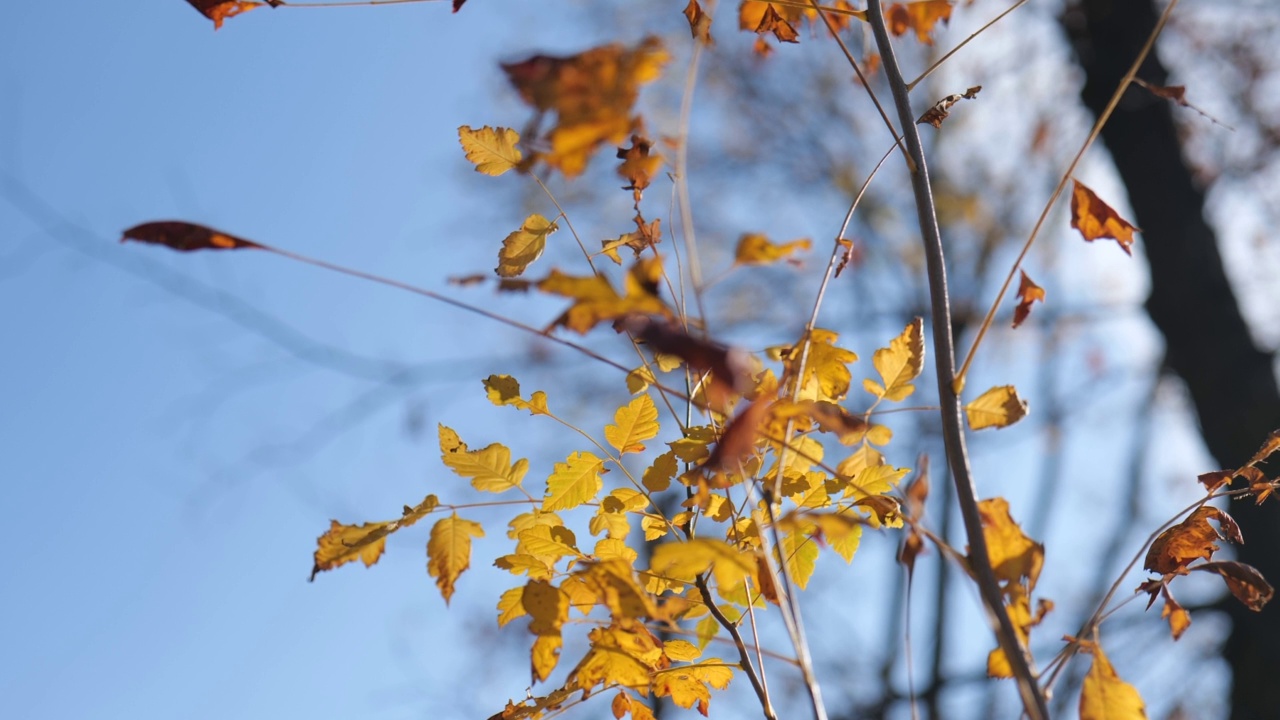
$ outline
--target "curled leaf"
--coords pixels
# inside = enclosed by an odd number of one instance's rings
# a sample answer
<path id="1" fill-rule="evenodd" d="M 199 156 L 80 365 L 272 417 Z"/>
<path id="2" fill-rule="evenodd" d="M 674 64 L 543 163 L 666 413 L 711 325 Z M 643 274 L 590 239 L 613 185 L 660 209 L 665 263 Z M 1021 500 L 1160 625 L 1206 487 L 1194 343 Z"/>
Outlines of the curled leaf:
<path id="1" fill-rule="evenodd" d="M 231 235 L 208 227 L 183 221 L 155 221 L 134 226 L 124 231 L 120 242 L 132 240 L 152 244 L 162 245 L 172 249 L 185 252 L 206 249 L 219 250 L 261 248 L 258 243 Z"/>
<path id="2" fill-rule="evenodd" d="M 1211 506 L 1203 506 L 1198 508 L 1185 520 L 1161 533 L 1151 545 L 1144 561 L 1144 569 L 1163 575 L 1186 572 L 1189 564 L 1198 559 L 1209 560 L 1219 548 L 1217 540 L 1226 539 L 1239 544 L 1244 543 L 1238 526 L 1232 517 L 1223 511 Z M 1217 522 L 1222 532 L 1217 531 L 1209 524 L 1210 519 Z"/>
<path id="3" fill-rule="evenodd" d="M 227 0 L 187 0 L 189 4 L 206 17 L 213 21 L 216 30 L 220 29 L 225 19 L 252 10 L 265 4 L 264 2 Z"/>
<path id="4" fill-rule="evenodd" d="M 943 121 L 949 116 L 951 108 L 963 99 L 974 99 L 982 88 L 980 85 L 968 88 L 963 94 L 951 94 L 938 101 L 917 120 L 917 124 L 928 124 L 939 129 Z"/>
<path id="5" fill-rule="evenodd" d="M 1251 610 L 1258 612 L 1273 598 L 1274 592 L 1272 587 L 1257 569 L 1247 564 L 1231 561 L 1215 561 L 1192 566 L 1190 570 L 1211 572 L 1221 575 L 1231 593 L 1242 603 Z"/>
<path id="6" fill-rule="evenodd" d="M 498 255 L 500 264 L 494 270 L 500 277 L 509 278 L 520 276 L 535 261 L 541 256 L 545 248 L 547 237 L 558 230 L 558 225 L 537 213 L 528 216 L 520 228 L 506 236 Z"/>
<path id="7" fill-rule="evenodd" d="M 967 421 L 972 430 L 979 430 L 991 427 L 1002 428 L 1013 424 L 1025 417 L 1028 411 L 1028 403 L 1019 396 L 1015 387 L 1011 385 L 993 387 L 974 400 L 964 406 Z"/>
<path id="8" fill-rule="evenodd" d="M 1018 303 L 1014 312 L 1012 327 L 1017 328 L 1024 322 L 1031 312 L 1032 302 L 1044 302 L 1046 295 L 1044 289 L 1035 283 L 1024 271 L 1020 271 L 1021 277 L 1017 293 Z"/>

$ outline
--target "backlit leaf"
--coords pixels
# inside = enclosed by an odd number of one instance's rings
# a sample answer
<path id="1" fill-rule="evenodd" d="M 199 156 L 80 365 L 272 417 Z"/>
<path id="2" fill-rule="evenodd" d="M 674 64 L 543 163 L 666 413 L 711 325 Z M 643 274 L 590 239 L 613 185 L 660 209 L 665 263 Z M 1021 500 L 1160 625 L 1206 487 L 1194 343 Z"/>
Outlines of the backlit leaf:
<path id="1" fill-rule="evenodd" d="M 314 579 L 319 572 L 331 570 L 358 559 L 368 567 L 376 563 L 385 550 L 386 537 L 396 530 L 410 526 L 433 511 L 439 504 L 435 495 L 429 495 L 416 507 L 405 507 L 400 520 L 366 523 L 358 526 L 342 524 L 332 519 L 330 529 L 318 538 L 310 580 Z"/>
<path id="2" fill-rule="evenodd" d="M 604 434 L 607 442 L 622 454 L 642 452 L 645 448 L 643 441 L 656 437 L 659 433 L 658 414 L 656 406 L 648 393 L 637 397 L 615 413 L 614 424 L 605 427 Z"/>
<path id="3" fill-rule="evenodd" d="M 1209 560 L 1219 547 L 1216 541 L 1225 538 L 1238 544 L 1244 541 L 1233 518 L 1225 512 L 1211 506 L 1200 506 L 1186 519 L 1161 533 L 1148 549 L 1143 568 L 1162 575 L 1184 572 L 1189 564 L 1198 559 Z M 1221 534 L 1210 525 L 1209 520 L 1217 521 L 1222 529 Z"/>
<path id="4" fill-rule="evenodd" d="M 162 245 L 183 252 L 205 249 L 217 250 L 261 248 L 258 243 L 231 235 L 205 226 L 181 221 L 155 221 L 134 226 L 124 231 L 120 242 L 131 241 Z"/>
<path id="5" fill-rule="evenodd" d="M 1188 569 L 1216 573 L 1222 577 L 1231 593 L 1242 603 L 1251 610 L 1259 613 L 1272 598 L 1275 591 L 1258 570 L 1246 564 L 1232 561 L 1215 561 L 1192 566 Z"/>
<path id="6" fill-rule="evenodd" d="M 742 552 L 724 542 L 706 538 L 697 538 L 682 542 L 665 543 L 654 548 L 651 557 L 651 571 L 659 575 L 691 583 L 696 576 L 711 568 L 720 591 L 728 591 L 740 585 L 746 577 L 752 575 L 756 566 L 753 554 Z"/>
<path id="7" fill-rule="evenodd" d="M 500 277 L 511 278 L 523 274 L 527 267 L 541 256 L 545 248 L 546 237 L 558 230 L 558 225 L 535 213 L 526 218 L 521 228 L 509 234 L 504 240 L 498 256 L 499 263 L 495 271 Z"/>
<path id="8" fill-rule="evenodd" d="M 458 128 L 460 142 L 468 160 L 476 165 L 476 171 L 491 176 L 498 176 L 518 166 L 522 158 L 522 153 L 515 145 L 520 139 L 518 133 L 508 128 L 483 126 L 479 131 L 465 125 Z"/>
<path id="9" fill-rule="evenodd" d="M 570 276 L 553 269 L 545 279 L 537 282 L 536 286 L 540 291 L 572 299 L 574 303 L 552 324 L 563 326 L 583 335 L 601 322 L 635 314 L 642 315 L 669 315 L 669 310 L 645 283 L 632 280 L 638 272 L 642 273 L 656 264 L 660 271 L 660 262 L 653 258 L 637 261 L 628 277 L 627 294 L 621 295 L 615 291 L 606 278 L 600 275 L 583 276 Z"/>
<path id="10" fill-rule="evenodd" d="M 913 393 L 915 388 L 912 382 L 922 371 L 925 351 L 922 333 L 922 318 L 916 317 L 908 324 L 900 335 L 890 342 L 889 346 L 876 351 L 873 357 L 873 362 L 884 383 L 877 395 L 891 401 L 901 401 Z"/>
<path id="11" fill-rule="evenodd" d="M 813 539 L 796 530 L 792 530 L 783 534 L 779 550 L 785 559 L 788 571 L 793 582 L 801 589 L 805 589 L 816 567 L 816 561 L 819 554 L 819 548 Z"/>
<path id="12" fill-rule="evenodd" d="M 528 469 L 528 459 L 520 458 L 512 465 L 510 450 L 501 444 L 495 443 L 482 449 L 474 451 L 447 452 L 441 455 L 443 463 L 461 477 L 470 479 L 473 488 L 485 492 L 500 493 L 520 486 L 522 480 Z"/>
<path id="13" fill-rule="evenodd" d="M 227 0 L 187 0 L 195 9 L 208 18 L 213 21 L 216 30 L 221 28 L 222 24 L 226 19 L 262 6 L 264 2 Z"/>
<path id="14" fill-rule="evenodd" d="M 434 578 L 447 604 L 454 592 L 454 588 L 457 578 L 470 567 L 471 537 L 484 537 L 483 527 L 478 523 L 460 518 L 455 514 L 442 519 L 433 526 L 427 548 L 429 575 Z"/>
<path id="15" fill-rule="evenodd" d="M 1094 643 L 1080 640 L 1082 651 L 1093 655 L 1093 663 L 1083 682 L 1079 707 L 1080 720 L 1143 720 L 1147 717 L 1141 696 L 1133 686 L 1121 680 L 1100 647 Z"/>
<path id="16" fill-rule="evenodd" d="M 1003 498 L 998 497 L 979 501 L 979 510 L 991 565 L 997 578 L 1004 583 L 1023 583 L 1029 590 L 1035 588 L 1044 560 L 1044 546 L 1028 538 L 1010 515 L 1008 502 Z"/>
<path id="17" fill-rule="evenodd" d="M 499 613 L 498 626 L 502 627 L 514 620 L 527 614 L 522 603 L 523 587 L 516 587 L 503 592 L 497 605 Z"/>
<path id="18" fill-rule="evenodd" d="M 589 452 L 576 452 L 569 455 L 565 463 L 556 463 L 552 474 L 548 480 L 547 494 L 543 502 L 543 511 L 551 511 L 564 510 L 576 507 L 593 499 L 603 486 L 603 461 Z"/>
<path id="19" fill-rule="evenodd" d="M 545 393 L 541 391 L 535 391 L 528 400 L 522 399 L 519 383 L 515 378 L 509 375 L 490 375 L 483 382 L 489 401 L 498 406 L 510 405 L 522 410 L 527 410 L 533 415 L 549 415 Z"/>
<path id="20" fill-rule="evenodd" d="M 670 696 L 675 705 L 685 708 L 696 708 L 702 715 L 707 716 L 710 699 L 709 686 L 723 691 L 732 679 L 732 665 L 718 659 L 713 658 L 698 664 L 674 667 L 661 670 L 653 674 L 653 690 L 656 697 Z"/>
<path id="21" fill-rule="evenodd" d="M 1114 239 L 1127 254 L 1131 255 L 1131 247 L 1134 241 L 1134 232 L 1140 230 L 1121 217 L 1116 211 L 1100 199 L 1091 189 L 1077 181 L 1074 181 L 1071 208 L 1071 227 L 1077 229 L 1086 241 L 1094 241 L 1100 239 Z"/>
<path id="22" fill-rule="evenodd" d="M 741 265 L 760 265 L 771 264 L 789 257 L 800 251 L 810 250 L 812 243 L 807 237 L 780 244 L 775 244 L 764 235 L 753 233 L 741 235 L 735 253 L 735 263 Z"/>
<path id="23" fill-rule="evenodd" d="M 908 30 L 913 30 L 920 42 L 931 45 L 933 41 L 931 35 L 938 23 L 945 23 L 949 20 L 953 7 L 950 0 L 923 0 L 916 2 L 890 5 L 885 11 L 885 21 L 890 32 L 896 36 L 904 35 Z"/>
<path id="24" fill-rule="evenodd" d="M 1028 411 L 1028 403 L 1019 396 L 1015 387 L 1011 385 L 993 387 L 974 400 L 966 404 L 964 408 L 969 426 L 973 431 L 992 427 L 1001 428 L 1011 425 L 1025 417 Z"/>
<path id="25" fill-rule="evenodd" d="M 1043 302 L 1046 296 L 1044 289 L 1036 284 L 1024 271 L 1020 271 L 1021 277 L 1017 293 L 1018 303 L 1015 309 L 1012 323 L 1012 327 L 1017 328 L 1030 315 L 1032 302 Z"/>

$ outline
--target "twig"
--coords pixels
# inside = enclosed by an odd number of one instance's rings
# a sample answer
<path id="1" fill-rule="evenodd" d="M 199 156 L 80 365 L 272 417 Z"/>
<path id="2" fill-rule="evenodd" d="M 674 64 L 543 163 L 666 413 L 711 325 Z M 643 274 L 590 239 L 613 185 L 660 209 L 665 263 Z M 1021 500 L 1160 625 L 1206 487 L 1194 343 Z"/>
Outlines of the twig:
<path id="1" fill-rule="evenodd" d="M 916 170 L 911 176 L 926 258 L 931 302 L 935 363 L 946 454 L 953 478 L 970 548 L 970 560 L 984 604 L 994 622 L 997 638 L 1017 682 L 1025 711 L 1030 720 L 1048 720 L 1048 710 L 1028 658 L 1006 609 L 991 565 L 977 502 L 977 493 L 969 466 L 964 434 L 961 424 L 961 403 L 951 383 L 955 375 L 954 347 L 943 248 L 925 159 L 907 89 L 888 34 L 879 0 L 868 0 L 868 15 L 899 116 L 908 151 L 915 162 Z"/>
<path id="2" fill-rule="evenodd" d="M 687 264 L 701 328 L 706 332 L 707 318 L 703 296 L 703 281 L 692 212 L 688 178 L 688 145 L 692 108 L 699 67 L 705 44 L 695 40 L 686 75 L 681 102 L 675 165 L 675 187 L 679 197 L 682 240 L 686 248 Z M 716 3 L 710 1 L 704 11 L 709 19 L 714 14 Z"/>
<path id="3" fill-rule="evenodd" d="M 728 631 L 739 653 L 741 668 L 748 678 L 759 699 L 765 717 L 769 720 L 778 720 L 776 712 L 772 706 L 766 685 L 762 684 L 753 664 L 746 644 L 742 638 L 737 624 L 729 620 L 718 607 L 713 600 L 704 576 L 700 575 L 695 578 L 696 586 L 702 594 L 710 613 L 722 627 Z"/>
<path id="4" fill-rule="evenodd" d="M 992 322 L 995 315 L 1015 276 L 1053 208 L 1083 156 L 1096 140 L 1103 128 L 1154 46 L 1156 40 L 1177 5 L 1179 0 L 1170 0 L 1138 55 L 1122 79 L 1105 108 L 1096 121 L 1085 141 L 1067 168 L 1034 226 L 1030 235 L 1012 266 L 1001 288 L 983 321 L 959 371 L 952 384 L 958 391 L 963 388 L 965 378 L 976 352 Z"/>

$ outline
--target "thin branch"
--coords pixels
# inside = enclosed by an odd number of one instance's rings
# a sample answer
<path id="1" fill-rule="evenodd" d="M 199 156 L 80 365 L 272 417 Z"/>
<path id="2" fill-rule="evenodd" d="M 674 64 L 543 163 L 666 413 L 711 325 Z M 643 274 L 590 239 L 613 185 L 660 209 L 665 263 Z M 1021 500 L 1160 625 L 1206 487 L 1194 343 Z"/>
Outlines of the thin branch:
<path id="1" fill-rule="evenodd" d="M 747 646 L 740 633 L 737 624 L 729 620 L 712 600 L 704 575 L 700 575 L 695 578 L 696 585 L 706 602 L 706 607 L 719 624 L 728 631 L 739 653 L 741 668 L 748 678 L 760 702 L 764 716 L 768 720 L 779 720 L 776 712 L 772 706 L 767 688 L 761 681 L 751 660 Z"/>
<path id="2" fill-rule="evenodd" d="M 925 159 L 907 89 L 888 34 L 879 0 L 868 0 L 868 15 L 899 116 L 908 150 L 915 163 L 912 182 L 926 257 L 931 301 L 936 374 L 940 401 L 944 441 L 970 548 L 970 560 L 984 604 L 995 626 L 996 636 L 1017 682 L 1025 711 L 1030 720 L 1048 720 L 1047 707 L 1028 658 L 1006 609 L 990 560 L 977 502 L 977 493 L 970 469 L 961 418 L 961 403 L 952 385 L 955 371 L 954 345 L 943 248 Z"/>
<path id="3" fill-rule="evenodd" d="M 906 85 L 908 91 L 914 90 L 916 86 L 967 44 L 1012 12 L 1027 2 L 1029 0 L 1020 0 L 978 29 L 936 61 L 916 78 Z"/>
<path id="4" fill-rule="evenodd" d="M 1140 67 L 1153 49 L 1155 42 L 1179 1 L 1170 0 L 1138 55 L 1124 76 L 1081 147 L 1067 168 L 1033 228 L 1031 233 L 1010 270 L 982 323 L 961 367 L 953 382 L 957 392 L 963 388 L 966 375 L 978 348 L 991 324 L 995 315 L 1015 276 L 1053 208 L 1083 156 L 1096 140 L 1105 124 L 1113 113 L 1123 95 L 1133 81 Z"/>
<path id="5" fill-rule="evenodd" d="M 698 70 L 705 46 L 703 42 L 695 40 L 685 80 L 680 109 L 675 167 L 675 185 L 679 198 L 682 240 L 686 249 L 688 271 L 700 322 L 705 334 L 707 319 L 703 296 L 703 281 L 693 218 L 688 179 L 688 143 L 693 101 L 697 82 Z M 712 17 L 716 8 L 716 2 L 710 2 L 704 10 L 708 18 Z"/>

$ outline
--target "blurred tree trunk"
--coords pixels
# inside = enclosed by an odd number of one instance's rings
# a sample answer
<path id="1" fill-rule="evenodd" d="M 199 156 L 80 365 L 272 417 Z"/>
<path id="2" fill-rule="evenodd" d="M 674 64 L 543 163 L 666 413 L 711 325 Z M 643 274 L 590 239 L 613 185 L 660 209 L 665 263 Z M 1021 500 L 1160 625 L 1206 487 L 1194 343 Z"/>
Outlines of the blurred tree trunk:
<path id="1" fill-rule="evenodd" d="M 1147 312 L 1166 340 L 1169 363 L 1188 387 L 1207 448 L 1223 467 L 1236 467 L 1246 461 L 1269 433 L 1280 426 L 1280 401 L 1271 354 L 1256 347 L 1223 267 L 1215 235 L 1203 217 L 1204 195 L 1184 161 L 1169 104 L 1136 87 L 1130 89 L 1101 134 L 1126 187 L 1149 261 L 1152 287 Z M 1087 77 L 1081 97 L 1094 114 L 1100 113 L 1156 23 L 1158 9 L 1152 0 L 1083 0 L 1064 15 L 1064 25 Z M 1228 605 L 1233 627 L 1223 652 L 1233 674 L 1231 717 L 1236 720 L 1280 717 L 1280 627 L 1280 602 L 1255 615 L 1232 600 Z M 1280 502 L 1257 507 L 1247 500 L 1234 503 L 1231 512 L 1238 520 L 1247 544 L 1237 550 L 1240 559 L 1258 568 L 1273 584 L 1280 582 Z M 1165 69 L 1153 54 L 1138 76 L 1155 85 L 1167 85 Z"/>

